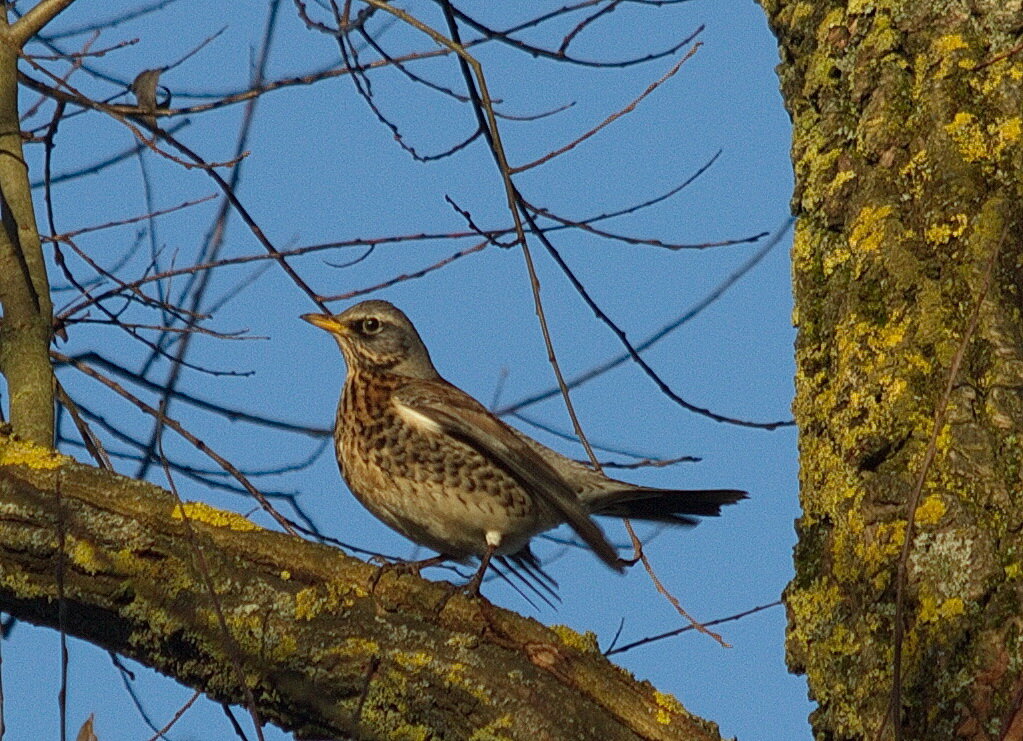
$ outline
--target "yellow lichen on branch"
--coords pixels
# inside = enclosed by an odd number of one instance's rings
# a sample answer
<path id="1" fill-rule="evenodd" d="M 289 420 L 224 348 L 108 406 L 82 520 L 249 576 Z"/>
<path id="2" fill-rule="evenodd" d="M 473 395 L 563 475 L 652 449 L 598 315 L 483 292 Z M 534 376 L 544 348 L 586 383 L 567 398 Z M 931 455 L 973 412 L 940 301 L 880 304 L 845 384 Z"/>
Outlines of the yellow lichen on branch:
<path id="1" fill-rule="evenodd" d="M 66 463 L 71 462 L 71 458 L 62 455 L 50 448 L 8 436 L 0 436 L 0 466 L 9 465 L 20 465 L 38 469 L 55 469 Z"/>
<path id="2" fill-rule="evenodd" d="M 219 509 L 202 502 L 186 502 L 175 507 L 171 514 L 174 519 L 196 521 L 209 525 L 228 528 L 240 532 L 262 530 L 260 526 L 240 514 L 231 511 Z"/>

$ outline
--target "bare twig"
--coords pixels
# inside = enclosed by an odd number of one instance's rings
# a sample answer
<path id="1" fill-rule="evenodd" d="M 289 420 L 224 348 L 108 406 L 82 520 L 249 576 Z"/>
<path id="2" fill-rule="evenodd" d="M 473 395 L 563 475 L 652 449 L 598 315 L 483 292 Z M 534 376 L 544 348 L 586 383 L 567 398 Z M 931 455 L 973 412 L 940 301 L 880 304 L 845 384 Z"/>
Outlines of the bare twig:
<path id="1" fill-rule="evenodd" d="M 402 282 L 421 278 L 462 258 L 481 251 L 489 244 L 490 240 L 475 244 L 468 248 L 459 251 L 425 267 L 413 272 L 400 274 L 374 285 L 322 298 L 324 302 L 343 301 L 391 287 Z"/>
<path id="2" fill-rule="evenodd" d="M 731 644 L 727 643 L 719 634 L 708 629 L 706 624 L 701 623 L 691 616 L 683 607 L 680 602 L 663 584 L 657 575 L 630 520 L 626 518 L 622 519 L 632 542 L 634 553 L 633 564 L 637 559 L 642 563 L 656 590 L 669 602 L 679 615 L 689 622 L 690 627 L 706 635 L 714 640 L 724 648 L 731 648 Z"/>
<path id="3" fill-rule="evenodd" d="M 232 408 L 200 398 L 186 392 L 175 389 L 170 393 L 174 398 L 199 409 L 213 413 L 232 421 L 242 421 L 265 427 L 299 434 L 323 440 L 331 435 L 331 430 L 326 428 L 286 422 Z M 92 365 L 101 367 L 153 393 L 158 393 L 166 388 L 156 383 L 97 352 L 90 351 L 73 357 L 74 361 L 88 362 Z M 64 362 L 55 355 L 55 361 Z"/>
<path id="4" fill-rule="evenodd" d="M 589 292 L 561 256 L 559 252 L 543 233 L 537 232 L 537 236 L 576 290 L 600 321 L 610 328 L 612 332 L 626 349 L 631 358 L 655 384 L 665 396 L 683 408 L 712 420 L 737 426 L 772 430 L 793 424 L 790 420 L 782 420 L 767 422 L 760 422 L 727 416 L 689 402 L 676 393 L 647 362 L 628 339 L 626 334 L 596 303 Z M 533 225 L 532 216 L 526 211 L 526 218 Z"/>
<path id="5" fill-rule="evenodd" d="M 626 652 L 635 648 L 682 634 L 696 629 L 695 625 L 688 625 L 667 632 L 637 640 L 622 646 L 615 647 L 614 642 L 602 653 L 607 656 Z M 726 617 L 713 620 L 703 623 L 704 627 L 712 626 L 738 620 L 753 614 L 782 605 L 780 599 Z"/>
<path id="6" fill-rule="evenodd" d="M 642 341 L 635 345 L 636 352 L 644 352 L 683 325 L 692 320 L 720 298 L 727 290 L 761 262 L 782 239 L 793 223 L 793 219 L 789 218 L 774 233 L 772 237 L 731 274 L 704 297 L 673 320 Z M 600 376 L 630 360 L 632 356 L 627 350 L 577 376 L 568 382 L 569 388 L 576 388 L 595 378 Z M 495 414 L 502 415 L 516 413 L 527 407 L 559 395 L 559 388 L 550 388 L 495 409 Z M 787 420 L 784 425 L 792 425 L 793 421 Z"/>
<path id="7" fill-rule="evenodd" d="M 149 212 L 143 215 L 110 221 L 103 224 L 81 228 L 67 232 L 42 238 L 44 242 L 63 241 L 68 241 L 83 234 L 133 224 L 195 206 L 217 198 L 217 194 L 210 194 L 199 198 L 186 201 L 174 206 Z"/>
<path id="8" fill-rule="evenodd" d="M 202 696 L 201 692 L 196 691 L 175 713 L 169 721 L 164 726 L 157 730 L 155 734 L 148 739 L 148 741 L 156 741 L 161 738 L 164 738 L 166 733 L 171 729 L 190 707 L 194 704 L 196 700 Z"/>
<path id="9" fill-rule="evenodd" d="M 639 104 L 665 82 L 675 75 L 684 63 L 692 57 L 703 44 L 696 42 L 684 56 L 680 59 L 659 79 L 650 84 L 643 92 L 625 107 L 612 114 L 599 124 L 568 143 L 551 151 L 539 158 L 531 162 L 511 169 L 512 174 L 524 171 L 546 163 L 573 149 L 580 144 L 595 135 L 618 119 L 634 111 Z"/>
<path id="10" fill-rule="evenodd" d="M 272 506 L 263 493 L 258 490 L 236 466 L 210 448 L 207 444 L 191 433 L 175 420 L 162 414 L 159 410 L 147 404 L 115 382 L 104 376 L 89 365 L 54 351 L 53 355 L 56 359 L 73 367 L 98 381 L 133 404 L 148 415 L 158 419 L 165 425 L 177 433 L 200 451 L 212 459 L 239 482 L 259 503 L 264 510 L 290 534 L 296 534 L 289 522 Z"/>

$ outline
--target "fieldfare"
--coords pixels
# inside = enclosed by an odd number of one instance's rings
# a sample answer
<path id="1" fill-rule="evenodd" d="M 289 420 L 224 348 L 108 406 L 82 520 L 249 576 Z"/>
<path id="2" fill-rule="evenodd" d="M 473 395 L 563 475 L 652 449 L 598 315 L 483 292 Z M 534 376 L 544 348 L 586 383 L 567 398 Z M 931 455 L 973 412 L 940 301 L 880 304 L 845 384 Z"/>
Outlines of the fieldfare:
<path id="1" fill-rule="evenodd" d="M 457 562 L 475 556 L 482 562 L 467 587 L 475 595 L 492 557 L 508 559 L 533 577 L 551 582 L 529 549 L 530 538 L 565 522 L 610 567 L 621 572 L 623 563 L 591 515 L 625 517 L 678 525 L 695 525 L 694 516 L 717 516 L 722 506 L 746 498 L 746 492 L 735 490 L 672 490 L 638 486 L 611 478 L 548 448 L 501 421 L 476 400 L 439 376 L 415 327 L 403 312 L 386 301 L 372 300 L 359 303 L 336 315 L 306 314 L 301 318 L 330 333 L 339 345 L 348 370 L 338 407 L 334 437 L 339 468 L 352 493 L 372 514 L 409 539 Z"/>

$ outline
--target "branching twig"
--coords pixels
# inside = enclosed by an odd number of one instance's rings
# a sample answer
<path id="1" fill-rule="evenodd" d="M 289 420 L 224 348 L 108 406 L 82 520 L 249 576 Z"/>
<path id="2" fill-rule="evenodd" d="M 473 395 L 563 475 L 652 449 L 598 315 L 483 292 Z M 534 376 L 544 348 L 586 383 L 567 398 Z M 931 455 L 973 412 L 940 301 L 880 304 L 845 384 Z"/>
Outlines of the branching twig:
<path id="1" fill-rule="evenodd" d="M 653 334 L 635 345 L 636 352 L 644 352 L 680 327 L 693 319 L 715 302 L 733 285 L 763 260 L 785 235 L 793 223 L 793 219 L 789 218 L 774 233 L 772 237 L 731 274 L 702 299 Z M 568 382 L 569 388 L 576 388 L 595 378 L 600 376 L 630 360 L 633 356 L 628 352 L 624 352 L 577 376 Z M 497 408 L 494 413 L 501 415 L 516 413 L 527 407 L 559 395 L 559 389 L 551 388 Z M 793 421 L 786 421 L 784 425 L 793 425 Z"/>
<path id="2" fill-rule="evenodd" d="M 698 42 L 680 59 L 659 79 L 650 84 L 643 92 L 625 107 L 612 114 L 599 124 L 566 144 L 549 152 L 541 157 L 529 163 L 511 168 L 512 174 L 524 171 L 546 163 L 573 149 L 580 144 L 595 135 L 618 119 L 634 111 L 639 104 L 665 82 L 675 75 L 684 63 L 692 57 L 698 51 L 702 44 Z M 694 36 L 703 31 L 701 26 Z"/>
<path id="3" fill-rule="evenodd" d="M 182 426 L 179 422 L 162 414 L 159 410 L 147 404 L 115 382 L 102 375 L 89 365 L 54 351 L 53 355 L 56 359 L 73 367 L 98 381 L 133 404 L 145 413 L 155 418 L 181 436 L 201 452 L 208 456 L 229 473 L 257 500 L 263 509 L 289 533 L 295 534 L 290 524 L 270 503 L 266 498 L 247 478 L 239 469 Z"/>
<path id="4" fill-rule="evenodd" d="M 693 625 L 688 625 L 667 632 L 637 640 L 622 646 L 615 647 L 614 642 L 602 653 L 607 656 L 626 652 L 635 648 L 682 634 L 697 628 Z M 748 609 L 730 616 L 709 621 L 703 624 L 704 627 L 712 626 L 734 621 L 765 610 L 783 605 L 780 599 L 776 601 Z"/>
<path id="5" fill-rule="evenodd" d="M 175 713 L 169 721 L 164 726 L 157 730 L 155 734 L 148 739 L 148 741 L 157 741 L 161 738 L 165 738 L 165 734 L 177 723 L 184 714 L 203 694 L 196 691 Z"/>

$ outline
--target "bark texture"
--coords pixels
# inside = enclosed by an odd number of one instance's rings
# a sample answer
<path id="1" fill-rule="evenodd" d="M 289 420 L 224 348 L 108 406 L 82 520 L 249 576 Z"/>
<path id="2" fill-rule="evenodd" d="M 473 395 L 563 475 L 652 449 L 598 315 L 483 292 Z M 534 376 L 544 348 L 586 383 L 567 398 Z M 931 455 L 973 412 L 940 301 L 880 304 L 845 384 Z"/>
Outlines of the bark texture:
<path id="1" fill-rule="evenodd" d="M 677 701 L 605 660 L 593 638 L 559 626 L 552 629 L 440 584 L 372 567 L 330 548 L 259 528 L 247 519 L 200 504 L 179 505 L 172 495 L 154 486 L 75 463 L 45 449 L 0 435 L 0 610 L 36 624 L 59 626 L 58 577 L 61 573 L 66 632 L 146 664 L 223 702 L 244 702 L 237 675 L 240 667 L 263 718 L 306 738 L 425 739 L 680 739 L 719 740 L 716 726 L 691 716 Z"/>
<path id="2" fill-rule="evenodd" d="M 830 2 L 761 0 L 780 43 L 782 92 L 794 123 L 793 159 L 797 183 L 792 207 L 799 218 L 793 250 L 798 373 L 795 412 L 800 430 L 801 504 L 795 578 L 785 593 L 788 610 L 787 656 L 791 670 L 806 673 L 819 708 L 811 718 L 818 739 L 892 738 L 896 724 L 884 723 L 892 684 L 895 574 L 907 527 L 907 504 L 923 462 L 953 358 L 961 344 L 995 249 L 1000 249 L 976 331 L 968 343 L 915 517 L 908 570 L 899 737 L 917 739 L 1023 739 L 1023 606 L 1023 213 L 1023 46 L 1023 3 L 1019 0 L 893 0 Z"/>
<path id="3" fill-rule="evenodd" d="M 6 6 L 0 10 L 0 309 L 0 368 L 7 385 L 11 421 L 19 435 L 42 445 L 52 446 L 54 438 L 54 381 L 48 353 L 52 332 L 52 308 L 45 262 L 35 216 L 27 165 L 24 158 L 18 108 L 18 64 L 21 40 L 15 30 L 19 25 L 7 26 Z"/>

